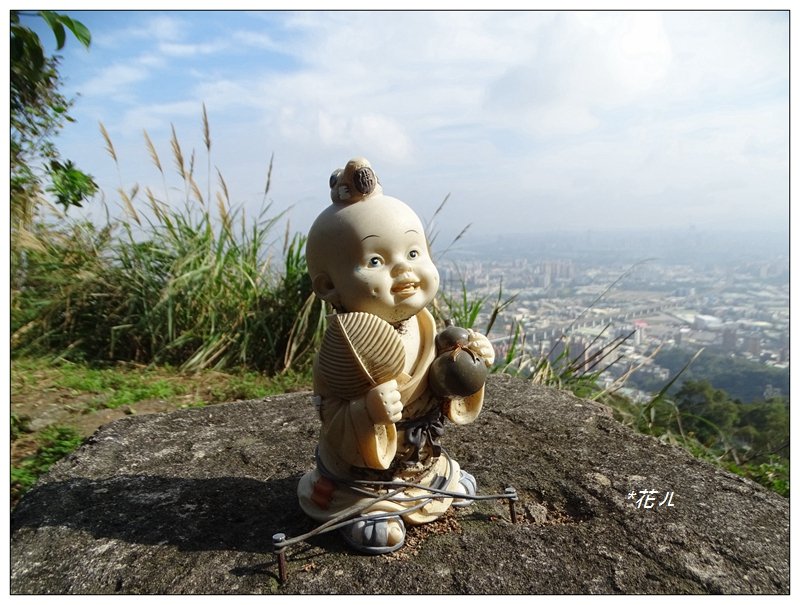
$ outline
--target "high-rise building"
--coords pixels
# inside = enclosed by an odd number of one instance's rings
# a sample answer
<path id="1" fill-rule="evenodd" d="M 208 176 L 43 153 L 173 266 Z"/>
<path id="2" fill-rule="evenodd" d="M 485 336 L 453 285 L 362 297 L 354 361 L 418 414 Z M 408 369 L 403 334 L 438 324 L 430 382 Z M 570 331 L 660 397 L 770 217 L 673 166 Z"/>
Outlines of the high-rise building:
<path id="1" fill-rule="evenodd" d="M 737 344 L 737 331 L 735 326 L 727 326 L 723 328 L 722 337 L 722 347 L 724 351 L 729 352 L 735 352 Z"/>

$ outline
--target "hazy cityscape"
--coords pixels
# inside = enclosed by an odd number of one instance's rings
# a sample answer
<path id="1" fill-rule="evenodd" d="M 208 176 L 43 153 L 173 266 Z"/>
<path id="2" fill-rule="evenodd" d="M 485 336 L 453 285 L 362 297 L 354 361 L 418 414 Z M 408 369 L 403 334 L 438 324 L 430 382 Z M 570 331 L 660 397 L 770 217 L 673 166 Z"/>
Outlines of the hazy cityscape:
<path id="1" fill-rule="evenodd" d="M 494 301 L 502 284 L 503 297 L 517 296 L 493 325 L 490 335 L 500 358 L 505 355 L 517 329 L 523 334 L 525 351 L 534 357 L 547 356 L 554 360 L 567 346 L 570 359 L 581 354 L 585 359 L 605 347 L 620 345 L 592 369 L 599 370 L 619 358 L 601 377 L 601 385 L 608 386 L 633 367 L 638 375 L 650 375 L 664 385 L 670 378 L 670 371 L 652 362 L 654 352 L 677 347 L 693 352 L 705 348 L 778 368 L 789 368 L 789 268 L 788 237 L 780 234 L 740 234 L 706 233 L 691 229 L 685 232 L 561 233 L 478 239 L 469 246 L 449 251 L 439 264 L 444 293 L 459 295 L 463 284 L 471 296 L 485 296 Z M 627 385 L 621 391 L 635 400 L 646 400 L 650 395 Z M 487 308 L 475 324 L 482 330 L 489 320 Z"/>

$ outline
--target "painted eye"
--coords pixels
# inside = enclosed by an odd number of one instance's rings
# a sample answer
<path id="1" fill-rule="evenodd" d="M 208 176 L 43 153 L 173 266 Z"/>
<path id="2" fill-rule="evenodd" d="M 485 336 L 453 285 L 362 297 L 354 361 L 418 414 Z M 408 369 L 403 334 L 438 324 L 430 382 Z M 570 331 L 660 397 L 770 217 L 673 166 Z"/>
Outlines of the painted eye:
<path id="1" fill-rule="evenodd" d="M 420 252 L 417 250 L 411 250 L 408 254 L 408 259 L 412 260 L 416 259 L 420 256 Z"/>
<path id="2" fill-rule="evenodd" d="M 382 265 L 382 259 L 378 256 L 374 256 L 369 259 L 367 263 L 369 267 L 378 267 Z"/>

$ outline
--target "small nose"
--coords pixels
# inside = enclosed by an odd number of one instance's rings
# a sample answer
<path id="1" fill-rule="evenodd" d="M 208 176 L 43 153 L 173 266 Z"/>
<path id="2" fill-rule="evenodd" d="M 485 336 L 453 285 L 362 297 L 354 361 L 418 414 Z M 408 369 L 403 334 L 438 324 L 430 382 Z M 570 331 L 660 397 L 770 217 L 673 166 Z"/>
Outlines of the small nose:
<path id="1" fill-rule="evenodd" d="M 394 264 L 392 268 L 391 275 L 394 277 L 398 276 L 410 271 L 411 267 L 407 260 L 403 259 Z"/>

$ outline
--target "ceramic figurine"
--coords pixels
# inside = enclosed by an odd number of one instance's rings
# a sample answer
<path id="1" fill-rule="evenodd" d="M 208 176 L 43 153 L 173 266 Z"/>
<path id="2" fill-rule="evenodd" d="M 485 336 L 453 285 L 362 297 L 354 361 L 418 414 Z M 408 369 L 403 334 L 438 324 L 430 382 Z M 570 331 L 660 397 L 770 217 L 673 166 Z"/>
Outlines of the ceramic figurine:
<path id="1" fill-rule="evenodd" d="M 321 421 L 316 468 L 302 477 L 297 490 L 302 509 L 316 521 L 329 522 L 351 511 L 357 519 L 339 529 L 346 542 L 358 551 L 371 554 L 391 552 L 403 546 L 407 525 L 427 523 L 441 516 L 452 506 L 467 506 L 477 489 L 476 480 L 443 450 L 440 442 L 446 419 L 458 425 L 474 421 L 482 408 L 487 368 L 494 362 L 494 351 L 486 336 L 453 326 L 437 335 L 434 319 L 426 307 L 433 301 L 440 283 L 420 218 L 403 201 L 387 196 L 368 161 L 358 157 L 330 176 L 331 204 L 317 217 L 308 234 L 306 257 L 314 292 L 335 310 L 314 363 L 314 397 Z"/>

